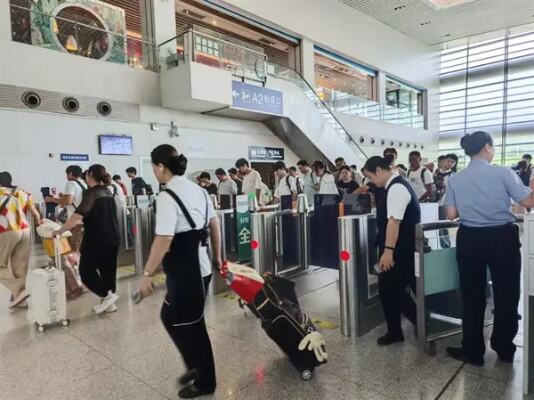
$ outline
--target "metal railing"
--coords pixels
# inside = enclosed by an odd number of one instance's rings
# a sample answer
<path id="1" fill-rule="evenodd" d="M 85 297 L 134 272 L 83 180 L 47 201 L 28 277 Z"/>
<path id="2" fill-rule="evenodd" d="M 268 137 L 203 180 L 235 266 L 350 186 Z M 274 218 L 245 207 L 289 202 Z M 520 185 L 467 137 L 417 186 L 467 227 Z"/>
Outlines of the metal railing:
<path id="1" fill-rule="evenodd" d="M 95 26 L 49 14 L 36 10 L 11 3 L 11 14 L 12 40 L 18 42 L 67 53 L 97 60 L 127 65 L 131 67 L 153 71 L 159 71 L 157 52 L 157 46 L 150 42 L 125 34 L 120 34 Z M 30 18 L 31 22 L 26 17 Z"/>
<path id="2" fill-rule="evenodd" d="M 171 68 L 178 65 L 185 59 L 224 69 L 230 70 L 234 76 L 244 79 L 265 83 L 269 77 L 288 80 L 303 90 L 306 95 L 319 109 L 342 138 L 346 139 L 361 152 L 365 155 L 355 140 L 351 137 L 332 111 L 360 116 L 389 123 L 401 124 L 424 129 L 424 117 L 416 113 L 363 99 L 357 96 L 351 96 L 348 101 L 331 101 L 319 94 L 316 88 L 309 84 L 301 74 L 292 68 L 273 63 L 269 61 L 261 48 L 246 43 L 221 34 L 204 29 L 192 28 L 160 44 L 160 48 L 172 42 L 176 43 L 176 53 L 169 54 L 166 65 Z"/>
<path id="3" fill-rule="evenodd" d="M 430 354 L 435 354 L 435 345 L 436 341 L 462 333 L 462 319 L 461 296 L 458 269 L 456 258 L 456 234 L 460 224 L 455 221 L 441 221 L 416 225 L 415 275 L 416 282 L 417 330 L 418 348 Z M 488 278 L 487 292 L 488 304 L 484 321 L 485 325 L 493 324 L 491 288 L 491 282 Z M 523 224 L 523 215 L 516 215 L 516 223 Z"/>

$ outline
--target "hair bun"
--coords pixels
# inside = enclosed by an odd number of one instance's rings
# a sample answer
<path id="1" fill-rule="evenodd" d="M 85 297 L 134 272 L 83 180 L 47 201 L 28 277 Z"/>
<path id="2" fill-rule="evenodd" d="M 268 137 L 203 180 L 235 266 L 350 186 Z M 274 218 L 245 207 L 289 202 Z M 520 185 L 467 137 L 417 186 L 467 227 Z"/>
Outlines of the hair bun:
<path id="1" fill-rule="evenodd" d="M 184 175 L 187 168 L 188 159 L 182 154 L 179 155 L 172 155 L 169 160 L 169 165 L 168 167 L 173 174 L 181 176 Z"/>

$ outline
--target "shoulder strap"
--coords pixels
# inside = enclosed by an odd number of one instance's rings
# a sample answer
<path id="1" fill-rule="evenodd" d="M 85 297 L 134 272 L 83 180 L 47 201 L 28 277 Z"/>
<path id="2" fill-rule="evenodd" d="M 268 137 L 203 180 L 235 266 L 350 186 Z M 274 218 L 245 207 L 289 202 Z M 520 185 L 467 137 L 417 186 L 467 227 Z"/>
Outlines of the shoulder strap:
<path id="1" fill-rule="evenodd" d="M 4 201 L 0 206 L 0 213 L 4 212 L 3 211 L 6 207 L 9 201 L 10 201 L 17 189 L 17 187 L 14 187 L 10 193 L 9 193 Z"/>
<path id="2" fill-rule="evenodd" d="M 84 186 L 80 181 L 76 179 L 75 182 L 79 185 L 83 192 L 84 191 L 88 189 L 85 187 Z"/>
<path id="3" fill-rule="evenodd" d="M 290 175 L 287 175 L 285 181 L 286 179 L 286 184 L 291 194 L 291 187 L 289 181 Z"/>
<path id="4" fill-rule="evenodd" d="M 175 192 L 170 189 L 166 188 L 161 191 L 165 192 L 171 196 L 175 201 L 178 205 L 188 222 L 192 229 L 196 229 L 196 225 L 193 220 L 189 212 L 186 208 L 181 200 Z"/>
<path id="5" fill-rule="evenodd" d="M 205 230 L 208 226 L 209 221 L 208 220 L 208 213 L 209 201 L 211 201 L 211 199 L 208 195 L 206 191 L 204 191 L 205 193 L 206 204 L 205 211 L 205 221 L 204 228 Z"/>

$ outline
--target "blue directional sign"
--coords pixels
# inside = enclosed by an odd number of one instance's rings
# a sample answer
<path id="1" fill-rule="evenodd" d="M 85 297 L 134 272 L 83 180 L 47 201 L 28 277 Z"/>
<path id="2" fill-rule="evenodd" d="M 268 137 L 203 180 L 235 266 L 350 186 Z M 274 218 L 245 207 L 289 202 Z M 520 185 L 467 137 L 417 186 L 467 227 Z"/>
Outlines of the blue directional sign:
<path id="1" fill-rule="evenodd" d="M 87 154 L 69 154 L 61 153 L 60 156 L 61 161 L 81 161 L 85 162 L 89 161 L 89 155 Z"/>
<path id="2" fill-rule="evenodd" d="M 283 115 L 283 93 L 279 91 L 237 81 L 232 81 L 232 88 L 233 106 L 240 108 L 252 110 L 272 114 Z"/>

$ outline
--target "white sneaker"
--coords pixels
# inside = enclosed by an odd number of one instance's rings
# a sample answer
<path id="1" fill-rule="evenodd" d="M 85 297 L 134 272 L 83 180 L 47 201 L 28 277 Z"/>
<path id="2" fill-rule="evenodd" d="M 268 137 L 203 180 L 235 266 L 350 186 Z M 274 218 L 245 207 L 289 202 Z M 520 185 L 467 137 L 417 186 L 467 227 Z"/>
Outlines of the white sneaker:
<path id="1" fill-rule="evenodd" d="M 112 305 L 108 307 L 105 311 L 105 313 L 113 313 L 117 311 L 118 309 L 116 305 L 114 304 L 112 304 Z"/>
<path id="2" fill-rule="evenodd" d="M 15 307 L 27 300 L 30 295 L 26 290 L 22 290 L 17 296 L 13 298 L 9 304 L 8 308 L 10 309 Z"/>
<path id="3" fill-rule="evenodd" d="M 106 311 L 109 307 L 115 304 L 115 303 L 119 298 L 119 296 L 111 292 L 109 292 L 107 296 L 103 298 L 101 303 L 94 306 L 94 312 L 97 314 L 101 314 Z"/>

